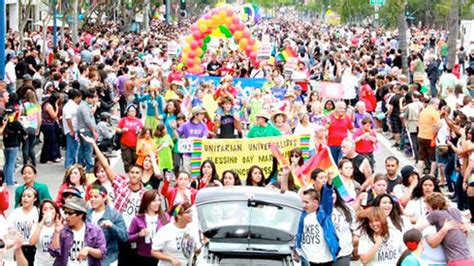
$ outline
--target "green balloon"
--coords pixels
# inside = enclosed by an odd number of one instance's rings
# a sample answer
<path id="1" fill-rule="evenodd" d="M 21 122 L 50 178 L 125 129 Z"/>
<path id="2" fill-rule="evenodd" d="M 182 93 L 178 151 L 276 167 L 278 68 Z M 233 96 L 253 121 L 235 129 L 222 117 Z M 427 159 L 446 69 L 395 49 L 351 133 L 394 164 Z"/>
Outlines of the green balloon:
<path id="1" fill-rule="evenodd" d="M 232 35 L 228 28 L 224 25 L 220 25 L 219 28 L 222 33 L 228 38 L 232 37 Z"/>
<path id="2" fill-rule="evenodd" d="M 211 37 L 209 35 L 206 35 L 205 39 L 204 37 L 204 43 L 206 44 L 210 42 L 211 41 Z"/>
<path id="3" fill-rule="evenodd" d="M 203 51 L 206 51 L 207 49 L 207 45 L 205 44 L 203 44 L 201 48 L 202 48 Z"/>

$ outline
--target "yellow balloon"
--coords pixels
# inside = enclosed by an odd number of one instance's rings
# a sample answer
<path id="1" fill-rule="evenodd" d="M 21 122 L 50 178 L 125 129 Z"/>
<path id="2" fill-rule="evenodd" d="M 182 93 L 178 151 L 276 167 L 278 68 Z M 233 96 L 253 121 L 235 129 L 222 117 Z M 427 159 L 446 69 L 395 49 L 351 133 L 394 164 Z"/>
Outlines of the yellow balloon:
<path id="1" fill-rule="evenodd" d="M 183 52 L 187 54 L 188 53 L 191 51 L 191 46 L 190 48 L 189 44 L 186 44 L 183 48 Z"/>
<path id="2" fill-rule="evenodd" d="M 230 26 L 232 23 L 232 18 L 227 17 L 226 19 L 225 17 L 225 21 L 224 24 L 228 26 Z"/>
<path id="3" fill-rule="evenodd" d="M 200 48 L 198 47 L 195 51 L 197 56 L 199 57 L 200 56 L 205 52 Z"/>
<path id="4" fill-rule="evenodd" d="M 195 64 L 199 64 L 198 65 L 201 63 L 201 59 L 199 57 L 195 57 L 194 60 Z"/>
<path id="5" fill-rule="evenodd" d="M 201 33 L 205 33 L 206 32 L 208 28 L 205 24 L 201 24 L 200 26 L 199 24 L 199 29 Z"/>
<path id="6" fill-rule="evenodd" d="M 206 19 L 205 24 L 208 28 L 213 28 L 213 25 L 212 20 L 207 20 Z"/>
<path id="7" fill-rule="evenodd" d="M 243 33 L 242 31 L 236 31 L 235 30 L 234 35 L 235 40 L 240 41 L 242 39 Z"/>
<path id="8" fill-rule="evenodd" d="M 248 44 L 248 40 L 246 38 L 242 38 L 239 42 L 239 45 L 242 50 L 245 50 L 247 48 Z"/>
<path id="9" fill-rule="evenodd" d="M 214 25 L 218 23 L 219 19 L 219 16 L 217 15 L 212 15 L 212 22 Z"/>
<path id="10" fill-rule="evenodd" d="M 201 71 L 201 66 L 199 65 L 195 65 L 193 68 L 193 72 L 196 73 L 200 73 Z"/>
<path id="11" fill-rule="evenodd" d="M 201 26 L 199 25 L 204 25 L 205 24 L 205 20 L 203 19 L 199 19 L 197 22 L 198 25 Z"/>
<path id="12" fill-rule="evenodd" d="M 188 44 L 189 44 L 194 40 L 193 36 L 190 35 L 185 38 L 187 39 L 185 39 Z"/>
<path id="13" fill-rule="evenodd" d="M 181 63 L 186 64 L 188 59 L 188 58 L 187 54 L 183 54 L 181 58 Z"/>
<path id="14" fill-rule="evenodd" d="M 255 43 L 252 48 L 252 49 L 255 53 L 256 51 L 257 53 L 258 47 Z"/>

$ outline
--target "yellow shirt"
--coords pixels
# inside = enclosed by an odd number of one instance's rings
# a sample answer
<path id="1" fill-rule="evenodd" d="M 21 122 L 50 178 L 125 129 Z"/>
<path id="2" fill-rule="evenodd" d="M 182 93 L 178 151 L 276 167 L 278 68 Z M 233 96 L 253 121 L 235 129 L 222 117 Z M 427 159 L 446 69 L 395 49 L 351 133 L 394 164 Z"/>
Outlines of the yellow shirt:
<path id="1" fill-rule="evenodd" d="M 423 139 L 430 140 L 434 139 L 435 135 L 436 135 L 436 131 L 433 130 L 433 125 L 437 125 L 440 119 L 440 112 L 431 106 L 428 106 L 428 107 L 424 109 L 420 112 L 419 119 L 418 130 L 419 128 L 418 138 Z"/>

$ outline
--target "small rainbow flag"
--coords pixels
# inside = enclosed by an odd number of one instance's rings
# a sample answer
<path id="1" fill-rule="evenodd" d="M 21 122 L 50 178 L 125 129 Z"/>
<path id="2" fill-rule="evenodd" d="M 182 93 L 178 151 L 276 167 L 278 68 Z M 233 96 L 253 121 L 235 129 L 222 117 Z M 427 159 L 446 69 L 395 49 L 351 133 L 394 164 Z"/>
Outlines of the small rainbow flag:
<path id="1" fill-rule="evenodd" d="M 202 158 L 202 139 L 195 139 L 193 142 L 193 151 L 191 157 L 191 174 L 193 178 L 197 178 L 199 176 Z"/>
<path id="2" fill-rule="evenodd" d="M 276 61 L 281 62 L 281 61 L 286 62 L 287 62 L 289 58 L 297 58 L 298 56 L 295 50 L 290 47 L 286 47 L 284 50 L 277 54 L 276 59 Z"/>
<path id="3" fill-rule="evenodd" d="M 340 173 L 329 152 L 329 148 L 325 147 L 326 148 L 322 148 L 299 168 L 296 172 L 298 179 L 303 176 L 309 176 L 314 169 L 319 168 L 323 170 L 327 173 L 327 172 L 332 171 L 335 176 L 332 181 L 334 186 L 338 191 L 341 196 L 345 202 L 349 202 L 354 200 L 348 193 L 343 184 Z"/>

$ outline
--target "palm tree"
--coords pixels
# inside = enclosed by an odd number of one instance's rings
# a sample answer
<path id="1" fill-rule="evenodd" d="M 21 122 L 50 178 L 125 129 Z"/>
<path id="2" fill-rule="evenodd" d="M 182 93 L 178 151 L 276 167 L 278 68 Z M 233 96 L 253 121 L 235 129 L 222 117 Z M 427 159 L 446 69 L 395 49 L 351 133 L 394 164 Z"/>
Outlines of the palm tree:
<path id="1" fill-rule="evenodd" d="M 448 21 L 449 25 L 448 46 L 448 68 L 452 69 L 453 65 L 455 64 L 457 47 L 457 40 L 459 29 L 459 5 L 458 0 L 451 0 L 451 6 Z"/>
<path id="2" fill-rule="evenodd" d="M 406 75 L 408 75 L 408 64 L 407 59 L 408 61 L 407 46 L 407 29 L 408 31 L 405 12 L 406 0 L 403 0 L 402 2 L 398 4 L 398 21 L 399 43 L 399 49 L 403 52 L 401 53 L 402 59 L 402 72 Z"/>

